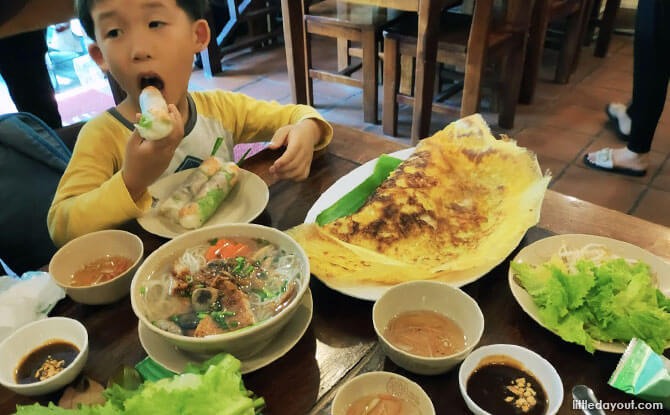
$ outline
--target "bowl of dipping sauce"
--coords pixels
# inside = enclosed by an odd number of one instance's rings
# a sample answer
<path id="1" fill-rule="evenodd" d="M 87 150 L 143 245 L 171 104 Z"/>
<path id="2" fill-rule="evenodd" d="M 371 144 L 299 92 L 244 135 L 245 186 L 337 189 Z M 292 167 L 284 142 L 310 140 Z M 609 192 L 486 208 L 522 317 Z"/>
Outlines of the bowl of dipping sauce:
<path id="1" fill-rule="evenodd" d="M 54 255 L 49 265 L 49 273 L 58 285 L 64 289 L 70 298 L 79 303 L 94 305 L 113 303 L 128 294 L 133 277 L 143 257 L 143 244 L 139 237 L 131 233 L 120 230 L 104 230 L 81 236 L 67 243 Z"/>
<path id="2" fill-rule="evenodd" d="M 429 397 L 419 385 L 402 376 L 388 372 L 370 372 L 351 379 L 339 388 L 334 398 L 331 409 L 331 415 L 382 415 L 387 414 L 410 415 L 435 415 L 435 410 Z"/>
<path id="3" fill-rule="evenodd" d="M 88 354 L 88 336 L 85 327 L 78 321 L 63 317 L 54 317 L 33 322 L 21 327 L 13 333 L 0 344 L 0 384 L 18 394 L 30 396 L 41 395 L 58 390 L 72 382 L 82 370 L 86 362 Z"/>
<path id="4" fill-rule="evenodd" d="M 428 375 L 444 373 L 465 359 L 479 341 L 484 331 L 484 317 L 476 301 L 461 290 L 440 282 L 432 281 L 415 281 L 396 285 L 386 291 L 373 306 L 373 324 L 381 345 L 386 355 L 399 366 L 413 373 Z"/>
<path id="5" fill-rule="evenodd" d="M 552 365 L 535 352 L 517 345 L 497 344 L 482 347 L 472 352 L 465 360 L 459 369 L 459 384 L 461 393 L 469 409 L 476 415 L 515 415 L 521 413 L 525 415 L 553 415 L 557 413 L 563 401 L 563 385 L 560 377 Z"/>

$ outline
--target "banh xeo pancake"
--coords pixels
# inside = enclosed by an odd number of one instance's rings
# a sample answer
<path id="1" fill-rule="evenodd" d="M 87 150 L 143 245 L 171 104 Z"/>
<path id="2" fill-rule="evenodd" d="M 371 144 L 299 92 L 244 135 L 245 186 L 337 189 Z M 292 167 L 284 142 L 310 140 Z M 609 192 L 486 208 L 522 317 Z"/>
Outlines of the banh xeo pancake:
<path id="1" fill-rule="evenodd" d="M 480 277 L 502 261 L 519 243 L 527 229 L 538 222 L 542 201 L 551 176 L 542 174 L 535 155 L 506 137 L 497 141 L 479 114 L 453 122 L 432 137 L 422 140 L 412 155 L 397 167 L 356 213 L 336 220 L 321 227 L 316 224 L 304 224 L 287 231 L 304 249 L 309 257 L 312 273 L 330 285 L 339 286 L 368 284 L 375 285 L 389 285 L 416 279 L 433 279 L 461 285 Z"/>

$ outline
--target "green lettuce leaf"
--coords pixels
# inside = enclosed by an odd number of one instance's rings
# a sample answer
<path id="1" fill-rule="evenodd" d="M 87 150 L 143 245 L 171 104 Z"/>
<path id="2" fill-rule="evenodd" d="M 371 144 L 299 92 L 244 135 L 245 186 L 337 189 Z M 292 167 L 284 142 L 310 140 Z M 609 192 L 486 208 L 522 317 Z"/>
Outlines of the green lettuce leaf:
<path id="1" fill-rule="evenodd" d="M 100 406 L 101 405 L 89 406 L 83 406 L 79 409 L 75 410 L 63 409 L 51 403 L 46 407 L 36 403 L 29 406 L 21 406 L 17 405 L 17 410 L 16 415 L 119 415 L 122 413 L 110 405 Z"/>
<path id="2" fill-rule="evenodd" d="M 138 123 L 139 126 L 144 128 L 148 129 L 152 127 L 152 122 L 151 118 L 145 115 L 142 115 Z"/>
<path id="3" fill-rule="evenodd" d="M 240 372 L 240 361 L 227 354 L 221 354 L 200 365 L 190 365 L 185 373 L 154 382 L 146 381 L 135 391 L 130 391 L 116 384 L 104 391 L 107 401 L 104 406 L 82 407 L 76 410 L 61 409 L 51 404 L 47 407 L 36 404 L 31 406 L 17 406 L 17 415 L 43 415 L 47 414 L 64 415 L 135 415 L 150 414 L 173 415 L 253 415 L 264 406 L 264 399 L 254 397 L 244 386 Z"/>
<path id="4" fill-rule="evenodd" d="M 539 310 L 539 316 L 543 324 L 567 341 L 582 345 L 590 352 L 594 352 L 594 341 L 610 342 L 615 341 L 629 342 L 633 337 L 642 338 L 656 353 L 661 353 L 670 343 L 670 300 L 654 287 L 650 266 L 640 262 L 629 264 L 623 259 L 610 260 L 596 267 L 591 261 L 578 261 L 575 267 L 578 271 L 570 273 L 558 258 L 553 258 L 546 263 L 536 266 L 523 263 L 511 263 L 515 278 L 533 299 Z"/>

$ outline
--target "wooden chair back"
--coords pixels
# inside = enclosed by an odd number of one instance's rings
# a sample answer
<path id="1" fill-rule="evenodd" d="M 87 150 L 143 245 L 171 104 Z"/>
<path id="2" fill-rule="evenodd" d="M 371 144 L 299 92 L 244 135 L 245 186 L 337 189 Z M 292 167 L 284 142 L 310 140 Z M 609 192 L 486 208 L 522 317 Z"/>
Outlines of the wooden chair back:
<path id="1" fill-rule="evenodd" d="M 533 10 L 532 22 L 529 33 L 530 33 L 524 68 L 523 82 L 520 99 L 523 103 L 528 104 L 532 102 L 539 74 L 548 25 L 552 20 L 565 19 L 565 34 L 562 40 L 554 80 L 558 83 L 567 83 L 571 75 L 576 68 L 583 38 L 590 11 L 594 0 L 536 0 Z"/>
<path id="2" fill-rule="evenodd" d="M 222 71 L 221 61 L 225 55 L 246 48 L 264 46 L 277 40 L 282 32 L 281 25 L 277 24 L 274 17 L 280 15 L 281 11 L 279 0 L 218 0 L 217 4 L 221 3 L 227 5 L 229 18 L 218 33 L 213 30 L 215 26 L 215 17 L 210 7 L 206 17 L 212 29 L 211 38 L 207 48 L 200 53 L 205 74 L 210 77 Z M 226 41 L 232 34 L 236 27 L 245 22 L 249 25 L 249 34 L 243 39 L 236 39 L 234 44 L 225 46 Z M 210 0 L 214 4 L 215 0 Z"/>
<path id="3" fill-rule="evenodd" d="M 306 7 L 305 22 L 305 39 L 307 78 L 307 103 L 313 106 L 313 78 L 322 81 L 339 83 L 363 89 L 363 113 L 365 122 L 376 123 L 378 115 L 378 44 L 383 28 L 395 21 L 403 12 L 372 4 L 353 4 L 343 0 L 326 0 L 314 2 Z M 337 39 L 338 71 L 334 72 L 318 69 L 313 65 L 311 42 L 313 34 Z M 362 69 L 362 80 L 352 77 L 351 73 Z M 350 59 L 351 55 L 361 58 L 361 63 L 352 64 Z M 358 43 L 356 47 L 352 47 L 352 42 Z"/>
<path id="4" fill-rule="evenodd" d="M 437 54 L 437 61 L 464 70 L 463 90 L 460 110 L 434 102 L 432 106 L 433 111 L 450 114 L 466 116 L 478 111 L 480 102 L 485 67 L 490 59 L 500 60 L 502 69 L 505 74 L 503 82 L 494 82 L 500 92 L 502 107 L 499 113 L 499 125 L 505 128 L 512 128 L 520 82 L 520 74 L 518 68 L 522 66 L 533 1 L 523 0 L 478 0 L 473 3 L 472 18 L 469 24 L 469 34 L 465 32 L 468 22 L 450 14 L 444 24 L 449 26 L 440 36 Z M 383 126 L 385 134 L 393 135 L 397 134 L 397 103 L 413 103 L 412 99 L 400 92 L 397 65 L 393 62 L 399 61 L 398 54 L 404 57 L 413 53 L 412 38 L 398 33 L 385 33 L 386 40 L 385 47 L 384 103 Z M 449 87 L 440 97 L 452 95 L 460 89 L 458 82 Z M 468 14 L 466 9 L 458 14 Z M 460 36 L 456 27 L 461 27 Z"/>

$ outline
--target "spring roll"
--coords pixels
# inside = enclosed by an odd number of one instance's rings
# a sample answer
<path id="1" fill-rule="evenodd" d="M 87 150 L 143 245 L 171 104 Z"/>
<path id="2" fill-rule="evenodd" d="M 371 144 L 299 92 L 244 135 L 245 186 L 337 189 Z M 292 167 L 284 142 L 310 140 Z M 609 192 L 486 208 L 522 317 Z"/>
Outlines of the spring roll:
<path id="1" fill-rule="evenodd" d="M 201 165 L 190 174 L 181 186 L 172 193 L 164 202 L 160 204 L 158 208 L 161 215 L 169 218 L 179 224 L 179 211 L 188 203 L 193 200 L 209 179 L 217 173 L 223 167 L 224 163 L 220 160 L 214 157 L 210 157 L 201 163 Z"/>
<path id="2" fill-rule="evenodd" d="M 216 157 L 209 157 L 200 164 L 199 169 L 209 177 L 211 177 L 220 170 L 222 169 L 225 163 L 220 159 Z"/>
<path id="3" fill-rule="evenodd" d="M 135 125 L 142 137 L 147 140 L 157 140 L 165 138 L 172 130 L 173 126 L 168 111 L 167 104 L 159 90 L 152 86 L 145 87 L 140 95 L 140 106 L 142 113 L 140 121 Z"/>
<path id="4" fill-rule="evenodd" d="M 235 163 L 230 162 L 225 164 L 221 170 L 213 175 L 199 191 L 194 200 L 184 206 L 179 212 L 179 222 L 182 227 L 189 229 L 193 229 L 201 227 L 216 211 L 224 200 L 230 193 L 239 179 L 240 169 Z"/>

